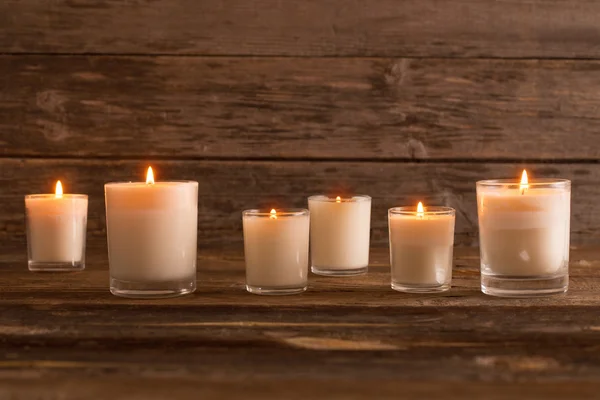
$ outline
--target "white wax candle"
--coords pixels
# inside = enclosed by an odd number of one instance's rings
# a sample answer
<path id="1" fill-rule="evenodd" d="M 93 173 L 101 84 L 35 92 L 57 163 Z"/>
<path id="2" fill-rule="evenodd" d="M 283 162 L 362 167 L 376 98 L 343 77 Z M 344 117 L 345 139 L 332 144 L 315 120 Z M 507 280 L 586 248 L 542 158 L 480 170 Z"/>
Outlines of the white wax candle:
<path id="1" fill-rule="evenodd" d="M 105 185 L 106 215 L 109 256 L 109 265 L 111 278 L 122 281 L 144 283 L 194 280 L 195 285 L 197 250 L 197 215 L 198 183 L 191 181 L 157 182 L 152 184 L 140 183 L 110 183 Z"/>
<path id="2" fill-rule="evenodd" d="M 73 195 L 67 194 L 58 196 L 53 194 L 45 195 L 30 195 L 25 197 L 29 255 L 30 266 L 33 263 L 84 263 L 88 199 L 86 195 Z"/>
<path id="3" fill-rule="evenodd" d="M 527 276 L 552 275 L 568 265 L 569 253 L 570 204 L 570 192 L 559 188 L 539 188 L 533 183 L 525 191 L 515 187 L 501 189 L 478 186 L 478 200 L 480 241 L 482 261 L 482 272 L 494 275 Z"/>
<path id="4" fill-rule="evenodd" d="M 390 252 L 392 284 L 402 286 L 429 286 L 433 287 L 450 283 L 452 275 L 454 232 L 455 218 L 453 209 L 445 207 L 431 207 L 420 213 L 415 212 L 413 207 L 399 207 L 390 210 L 389 217 Z"/>
<path id="5" fill-rule="evenodd" d="M 255 287 L 257 292 L 289 288 L 305 288 L 307 283 L 309 240 L 309 219 L 308 210 L 281 210 L 274 213 L 265 213 L 258 210 L 249 210 L 244 212 L 243 220 L 244 243 L 246 267 L 246 280 L 250 290 Z"/>
<path id="6" fill-rule="evenodd" d="M 370 196 L 356 196 L 349 198 L 332 198 L 325 196 L 311 196 L 308 201 L 311 218 L 310 236 L 311 250 L 311 257 L 313 272 L 334 275 L 338 272 L 342 273 L 350 273 L 354 270 L 364 271 L 368 267 L 369 255 L 371 200 Z"/>

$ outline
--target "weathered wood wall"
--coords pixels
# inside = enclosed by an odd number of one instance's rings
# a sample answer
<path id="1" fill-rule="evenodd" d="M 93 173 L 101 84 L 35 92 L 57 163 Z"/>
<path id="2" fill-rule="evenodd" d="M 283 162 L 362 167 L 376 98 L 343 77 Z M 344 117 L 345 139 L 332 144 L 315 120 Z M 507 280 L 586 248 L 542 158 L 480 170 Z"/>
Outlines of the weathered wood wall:
<path id="1" fill-rule="evenodd" d="M 70 191 L 90 193 L 90 235 L 93 243 L 103 244 L 103 182 L 142 179 L 145 165 L 154 164 L 161 179 L 197 179 L 200 183 L 200 246 L 239 246 L 242 240 L 240 210 L 260 205 L 303 206 L 306 196 L 319 192 L 360 192 L 374 196 L 373 241 L 386 243 L 386 208 L 422 198 L 431 203 L 450 205 L 458 209 L 457 242 L 466 245 L 477 244 L 477 230 L 474 185 L 477 179 L 517 176 L 523 167 L 531 168 L 533 177 L 561 177 L 573 179 L 573 244 L 600 244 L 599 184 L 600 180 L 600 46 L 600 3 L 584 0 L 495 1 L 491 0 L 360 0 L 351 2 L 342 0 L 159 0 L 155 1 L 95 0 L 6 0 L 0 3 L 0 239 L 5 242 L 24 241 L 23 194 L 50 190 L 55 179 L 63 178 Z"/>

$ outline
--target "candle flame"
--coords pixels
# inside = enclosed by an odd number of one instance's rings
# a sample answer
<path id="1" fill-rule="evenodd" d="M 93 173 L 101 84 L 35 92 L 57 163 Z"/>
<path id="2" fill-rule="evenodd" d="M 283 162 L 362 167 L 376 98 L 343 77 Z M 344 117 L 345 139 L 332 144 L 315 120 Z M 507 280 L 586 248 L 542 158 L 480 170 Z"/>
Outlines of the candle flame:
<path id="1" fill-rule="evenodd" d="M 339 196 L 336 197 L 336 202 L 339 203 L 341 203 L 341 197 Z"/>
<path id="2" fill-rule="evenodd" d="M 277 219 L 276 210 L 274 209 L 273 208 L 270 212 L 270 219 Z"/>
<path id="3" fill-rule="evenodd" d="M 528 176 L 526 170 L 523 170 L 523 171 L 520 184 L 520 191 L 522 195 L 526 192 L 529 187 L 528 182 Z"/>
<path id="4" fill-rule="evenodd" d="M 422 202 L 419 202 L 417 208 L 417 218 L 421 219 L 424 218 L 424 208 Z"/>
<path id="5" fill-rule="evenodd" d="M 154 176 L 153 172 L 152 167 L 149 167 L 147 171 L 146 185 L 147 184 L 153 184 L 155 183 Z"/>
<path id="6" fill-rule="evenodd" d="M 58 182 L 57 180 L 55 191 L 55 197 L 58 198 L 62 198 L 63 196 L 63 189 L 60 179 Z"/>

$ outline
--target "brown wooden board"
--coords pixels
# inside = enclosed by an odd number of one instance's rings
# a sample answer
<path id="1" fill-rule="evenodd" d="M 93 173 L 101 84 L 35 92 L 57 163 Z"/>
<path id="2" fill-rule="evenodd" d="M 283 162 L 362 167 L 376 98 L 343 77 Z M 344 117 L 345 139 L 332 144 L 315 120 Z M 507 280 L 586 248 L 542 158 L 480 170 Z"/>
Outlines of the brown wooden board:
<path id="1" fill-rule="evenodd" d="M 562 399 L 577 396 L 581 398 L 594 398 L 600 388 L 600 384 L 581 379 L 558 382 L 520 382 L 514 383 L 498 382 L 494 383 L 470 382 L 403 380 L 394 378 L 369 380 L 363 379 L 307 379 L 301 372 L 299 378 L 285 379 L 242 377 L 230 378 L 209 376 L 208 371 L 186 378 L 177 378 L 167 371 L 161 376 L 154 372 L 148 377 L 125 378 L 118 376 L 119 371 L 109 378 L 99 377 L 94 369 L 88 369 L 93 378 L 80 376 L 70 378 L 64 374 L 54 374 L 44 371 L 43 378 L 19 378 L 20 372 L 3 374 L 8 377 L 0 380 L 0 395 L 15 400 L 28 400 L 32 398 L 69 400 L 110 398 L 116 400 L 130 400 L 139 396 L 145 400 L 182 399 L 241 399 L 258 400 L 283 397 L 287 400 L 302 400 L 308 398 L 325 398 L 335 400 L 360 399 L 397 399 L 401 395 L 403 399 L 424 399 L 463 400 L 467 398 L 480 398 L 488 400 L 523 398 L 534 400 Z M 297 357 L 289 357 L 286 365 L 293 363 Z M 30 364 L 39 369 L 41 364 Z M 77 369 L 84 366 L 72 364 Z M 110 368 L 106 363 L 105 370 Z"/>
<path id="2" fill-rule="evenodd" d="M 44 399 L 103 398 L 159 398 L 170 397 L 187 398 L 200 394 L 214 398 L 318 398 L 327 393 L 327 398 L 397 398 L 400 390 L 404 397 L 459 399 L 475 395 L 491 399 L 517 396 L 531 398 L 589 398 L 600 385 L 600 328 L 597 317 L 600 253 L 597 248 L 571 251 L 571 288 L 566 295 L 535 299 L 498 299 L 480 293 L 477 249 L 456 249 L 453 288 L 442 295 L 409 295 L 391 291 L 386 248 L 373 250 L 371 271 L 366 275 L 348 278 L 309 277 L 309 290 L 302 295 L 278 297 L 255 296 L 244 291 L 243 258 L 209 249 L 202 258 L 209 266 L 198 273 L 198 291 L 193 295 L 172 299 L 146 301 L 117 298 L 109 294 L 106 254 L 90 253 L 86 271 L 62 274 L 28 273 L 24 264 L 0 259 L 0 397 L 19 399 L 35 397 Z M 20 257 L 15 247 L 6 252 L 12 260 Z"/>
<path id="3" fill-rule="evenodd" d="M 105 53 L 239 55 L 334 56 L 537 57 L 595 58 L 599 56 L 600 29 L 597 23 L 600 4 L 587 0 L 502 1 L 486 0 L 408 0 L 404 1 L 390 0 L 307 0 L 303 1 L 277 0 L 171 0 L 149 1 L 100 0 L 90 1 L 53 0 L 5 0 L 0 3 L 0 52 L 23 53 Z"/>
<path id="4" fill-rule="evenodd" d="M 522 169 L 527 168 L 532 179 L 544 177 L 564 178 L 573 180 L 572 209 L 572 243 L 576 245 L 600 243 L 600 166 L 596 164 L 486 164 L 452 163 L 316 162 L 199 161 L 160 161 L 64 160 L 40 159 L 30 160 L 0 159 L 0 236 L 6 240 L 20 240 L 23 244 L 24 228 L 24 194 L 53 192 L 56 179 L 61 179 L 67 192 L 85 193 L 90 196 L 89 206 L 88 235 L 91 241 L 104 241 L 104 183 L 111 181 L 144 181 L 147 165 L 153 165 L 157 180 L 191 179 L 199 181 L 199 246 L 239 247 L 242 243 L 241 210 L 259 207 L 269 208 L 307 207 L 307 196 L 320 193 L 348 195 L 353 194 L 367 194 L 373 197 L 372 218 L 372 242 L 385 244 L 387 240 L 387 210 L 393 206 L 413 205 L 422 200 L 427 205 L 446 205 L 457 209 L 456 230 L 456 243 L 460 245 L 474 245 L 477 241 L 477 220 L 475 182 L 482 179 L 519 177 Z"/>
<path id="5" fill-rule="evenodd" d="M 151 157 L 206 159 L 376 159 L 399 160 L 421 159 L 518 160 L 597 160 L 600 156 L 598 143 L 600 95 L 600 61 L 563 61 L 375 59 L 220 58 L 170 57 L 0 56 L 0 154 L 5 156 L 100 157 L 132 158 Z"/>

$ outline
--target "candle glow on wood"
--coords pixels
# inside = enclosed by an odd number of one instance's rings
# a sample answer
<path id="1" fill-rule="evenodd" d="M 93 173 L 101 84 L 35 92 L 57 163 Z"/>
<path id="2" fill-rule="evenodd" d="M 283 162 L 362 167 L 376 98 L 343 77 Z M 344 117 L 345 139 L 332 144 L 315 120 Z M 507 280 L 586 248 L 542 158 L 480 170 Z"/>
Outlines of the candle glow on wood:
<path id="1" fill-rule="evenodd" d="M 523 170 L 523 171 L 520 184 L 520 191 L 522 195 L 525 194 L 525 193 L 529 187 L 528 182 L 528 176 L 526 170 Z"/>
<path id="2" fill-rule="evenodd" d="M 155 183 L 154 176 L 153 172 L 152 167 L 149 167 L 147 171 L 146 185 L 147 184 L 153 184 Z"/>
<path id="3" fill-rule="evenodd" d="M 62 185 L 60 180 L 56 182 L 55 197 L 58 198 L 62 198 L 63 196 L 63 190 Z"/>
<path id="4" fill-rule="evenodd" d="M 273 208 L 270 212 L 270 219 L 277 219 L 277 216 L 275 208 L 274 210 Z"/>

